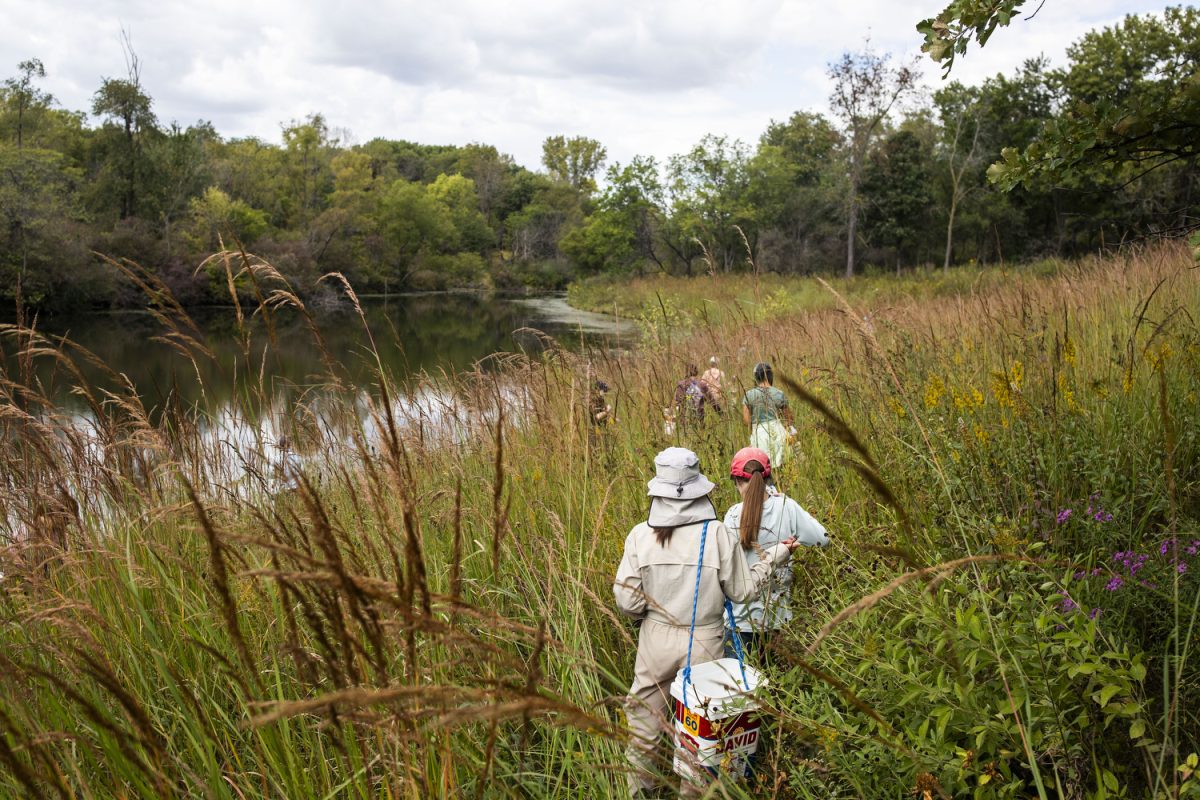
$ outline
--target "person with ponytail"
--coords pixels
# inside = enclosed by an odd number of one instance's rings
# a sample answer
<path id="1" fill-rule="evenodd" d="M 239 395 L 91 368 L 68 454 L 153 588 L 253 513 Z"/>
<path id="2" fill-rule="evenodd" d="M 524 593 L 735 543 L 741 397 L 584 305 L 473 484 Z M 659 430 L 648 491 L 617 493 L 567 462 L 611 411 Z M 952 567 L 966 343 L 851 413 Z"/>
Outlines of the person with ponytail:
<path id="1" fill-rule="evenodd" d="M 826 529 L 797 503 L 777 490 L 772 482 L 772 463 L 767 453 L 760 448 L 748 447 L 739 451 L 732 460 L 730 474 L 743 500 L 726 511 L 724 524 L 736 536 L 749 564 L 757 564 L 765 553 L 772 552 L 778 543 L 789 540 L 808 546 L 826 546 L 829 542 Z M 769 584 L 758 599 L 734 604 L 734 618 L 738 633 L 747 646 L 760 652 L 768 635 L 782 627 L 792 618 L 790 599 L 792 576 L 790 563 L 786 561 L 776 565 Z"/>
<path id="2" fill-rule="evenodd" d="M 669 730 L 670 685 L 686 662 L 697 664 L 721 658 L 725 636 L 724 601 L 745 602 L 756 599 L 769 583 L 774 569 L 787 561 L 798 542 L 783 538 L 755 552 L 753 567 L 733 533 L 720 522 L 710 496 L 715 486 L 701 471 L 695 452 L 674 446 L 660 452 L 654 460 L 656 475 L 646 486 L 650 502 L 647 518 L 629 532 L 613 586 L 617 607 L 640 624 L 633 680 L 624 706 L 631 735 L 625 755 L 630 763 L 628 786 L 631 797 L 651 796 L 670 766 L 663 765 L 659 745 L 664 730 Z"/>
<path id="3" fill-rule="evenodd" d="M 782 464 L 785 455 L 789 432 L 794 433 L 792 413 L 785 396 L 781 390 L 773 386 L 773 371 L 771 365 L 764 362 L 756 365 L 754 371 L 755 386 L 746 392 L 743 399 L 743 421 L 751 428 L 750 445 L 768 453 L 776 469 Z"/>

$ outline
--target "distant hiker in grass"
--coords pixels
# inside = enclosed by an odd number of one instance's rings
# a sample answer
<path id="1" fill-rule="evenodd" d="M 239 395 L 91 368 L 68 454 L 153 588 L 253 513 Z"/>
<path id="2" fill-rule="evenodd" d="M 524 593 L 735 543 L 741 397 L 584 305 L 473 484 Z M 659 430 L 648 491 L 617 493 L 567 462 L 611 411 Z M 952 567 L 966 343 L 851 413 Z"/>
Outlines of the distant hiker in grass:
<path id="1" fill-rule="evenodd" d="M 719 367 L 719 358 L 715 355 L 710 357 L 709 362 L 709 367 L 701 376 L 701 380 L 707 383 L 713 396 L 720 402 L 722 398 L 725 375 Z"/>
<path id="2" fill-rule="evenodd" d="M 767 452 L 776 470 L 783 463 L 790 429 L 794 433 L 792 412 L 782 391 L 773 386 L 773 369 L 768 363 L 760 363 L 755 366 L 754 375 L 756 386 L 746 392 L 743 399 L 743 420 L 751 428 L 750 445 Z"/>
<path id="3" fill-rule="evenodd" d="M 686 425 L 690 421 L 700 422 L 704 419 L 706 405 L 710 405 L 718 413 L 721 409 L 719 401 L 707 383 L 698 377 L 699 369 L 695 364 L 688 364 L 686 377 L 677 384 L 674 395 L 674 404 L 677 411 L 676 415 L 678 423 Z"/>
<path id="4" fill-rule="evenodd" d="M 590 397 L 589 406 L 592 425 L 597 428 L 602 428 L 612 422 L 613 416 L 612 406 L 607 402 L 608 384 L 602 380 L 595 380 Z"/>
<path id="5" fill-rule="evenodd" d="M 730 464 L 730 474 L 742 500 L 726 511 L 724 525 L 736 535 L 750 565 L 758 563 L 762 554 L 775 545 L 786 540 L 795 540 L 804 545 L 824 546 L 830 543 L 825 528 L 796 502 L 776 489 L 773 483 L 770 457 L 761 448 L 746 447 L 738 451 Z M 734 604 L 734 619 L 743 644 L 763 654 L 766 637 L 792 620 L 790 599 L 792 579 L 790 564 L 785 562 L 773 571 L 767 590 L 760 599 Z"/>
<path id="6" fill-rule="evenodd" d="M 671 446 L 655 456 L 656 477 L 647 484 L 651 503 L 647 520 L 636 525 L 627 536 L 613 588 L 619 610 L 641 623 L 633 680 L 625 706 L 631 737 L 626 753 L 630 762 L 629 787 L 631 797 L 648 796 L 658 782 L 655 776 L 669 772 L 656 749 L 664 731 L 669 730 L 670 685 L 688 657 L 690 627 L 694 612 L 695 624 L 691 658 L 693 665 L 722 657 L 725 632 L 723 617 L 725 597 L 735 602 L 746 602 L 760 596 L 775 568 L 786 563 L 797 543 L 793 538 L 765 548 L 752 566 L 732 532 L 716 518 L 716 511 L 709 496 L 715 485 L 701 473 L 697 456 L 690 450 Z M 699 556 L 702 533 L 705 541 L 702 564 Z"/>
<path id="7" fill-rule="evenodd" d="M 600 452 L 603 456 L 606 464 L 610 462 L 612 455 L 609 429 L 614 421 L 614 414 L 612 405 L 608 403 L 607 395 L 610 388 L 605 381 L 597 379 L 594 383 L 588 399 L 589 427 L 589 442 L 591 450 Z"/>

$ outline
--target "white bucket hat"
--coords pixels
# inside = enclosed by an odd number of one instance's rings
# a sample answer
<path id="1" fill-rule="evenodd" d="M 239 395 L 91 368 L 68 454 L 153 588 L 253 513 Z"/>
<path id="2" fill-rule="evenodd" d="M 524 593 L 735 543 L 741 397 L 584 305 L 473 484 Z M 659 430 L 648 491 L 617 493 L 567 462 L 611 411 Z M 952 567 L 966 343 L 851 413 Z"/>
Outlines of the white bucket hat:
<path id="1" fill-rule="evenodd" d="M 700 472 L 698 456 L 687 448 L 671 447 L 659 453 L 654 460 L 656 471 L 656 477 L 648 482 L 648 496 L 682 500 L 690 500 L 706 496 L 715 488 L 715 484 Z"/>

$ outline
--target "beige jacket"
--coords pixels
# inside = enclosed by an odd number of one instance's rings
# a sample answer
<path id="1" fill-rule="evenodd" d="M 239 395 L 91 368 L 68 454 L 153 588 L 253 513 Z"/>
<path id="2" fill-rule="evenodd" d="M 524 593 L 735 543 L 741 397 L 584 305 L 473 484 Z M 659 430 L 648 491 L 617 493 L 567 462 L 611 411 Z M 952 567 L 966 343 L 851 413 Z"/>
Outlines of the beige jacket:
<path id="1" fill-rule="evenodd" d="M 644 618 L 671 625 L 686 627 L 690 626 L 696 585 L 702 522 L 694 522 L 676 528 L 667 546 L 658 545 L 654 531 L 647 522 L 639 524 L 628 534 L 613 588 L 617 604 L 622 612 L 634 618 Z M 720 521 L 709 521 L 696 613 L 696 630 L 722 628 L 725 597 L 735 602 L 745 602 L 757 598 L 768 583 L 774 568 L 787 562 L 790 552 L 782 543 L 766 549 L 757 563 L 750 565 L 734 534 Z"/>

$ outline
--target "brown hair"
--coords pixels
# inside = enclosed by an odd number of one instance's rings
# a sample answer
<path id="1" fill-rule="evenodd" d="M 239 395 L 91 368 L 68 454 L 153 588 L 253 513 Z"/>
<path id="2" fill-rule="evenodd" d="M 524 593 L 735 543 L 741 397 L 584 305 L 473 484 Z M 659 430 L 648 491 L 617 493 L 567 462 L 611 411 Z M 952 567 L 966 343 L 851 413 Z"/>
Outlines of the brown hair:
<path id="1" fill-rule="evenodd" d="M 657 527 L 652 529 L 655 534 L 657 543 L 662 547 L 666 547 L 669 543 L 675 530 L 675 527 Z"/>
<path id="2" fill-rule="evenodd" d="M 748 460 L 743 468 L 745 472 L 750 473 L 749 486 L 743 497 L 742 509 L 739 521 L 739 538 L 742 548 L 748 551 L 756 544 L 765 500 L 765 483 L 762 464 L 756 460 Z M 736 482 L 747 481 L 743 478 L 735 478 Z"/>

